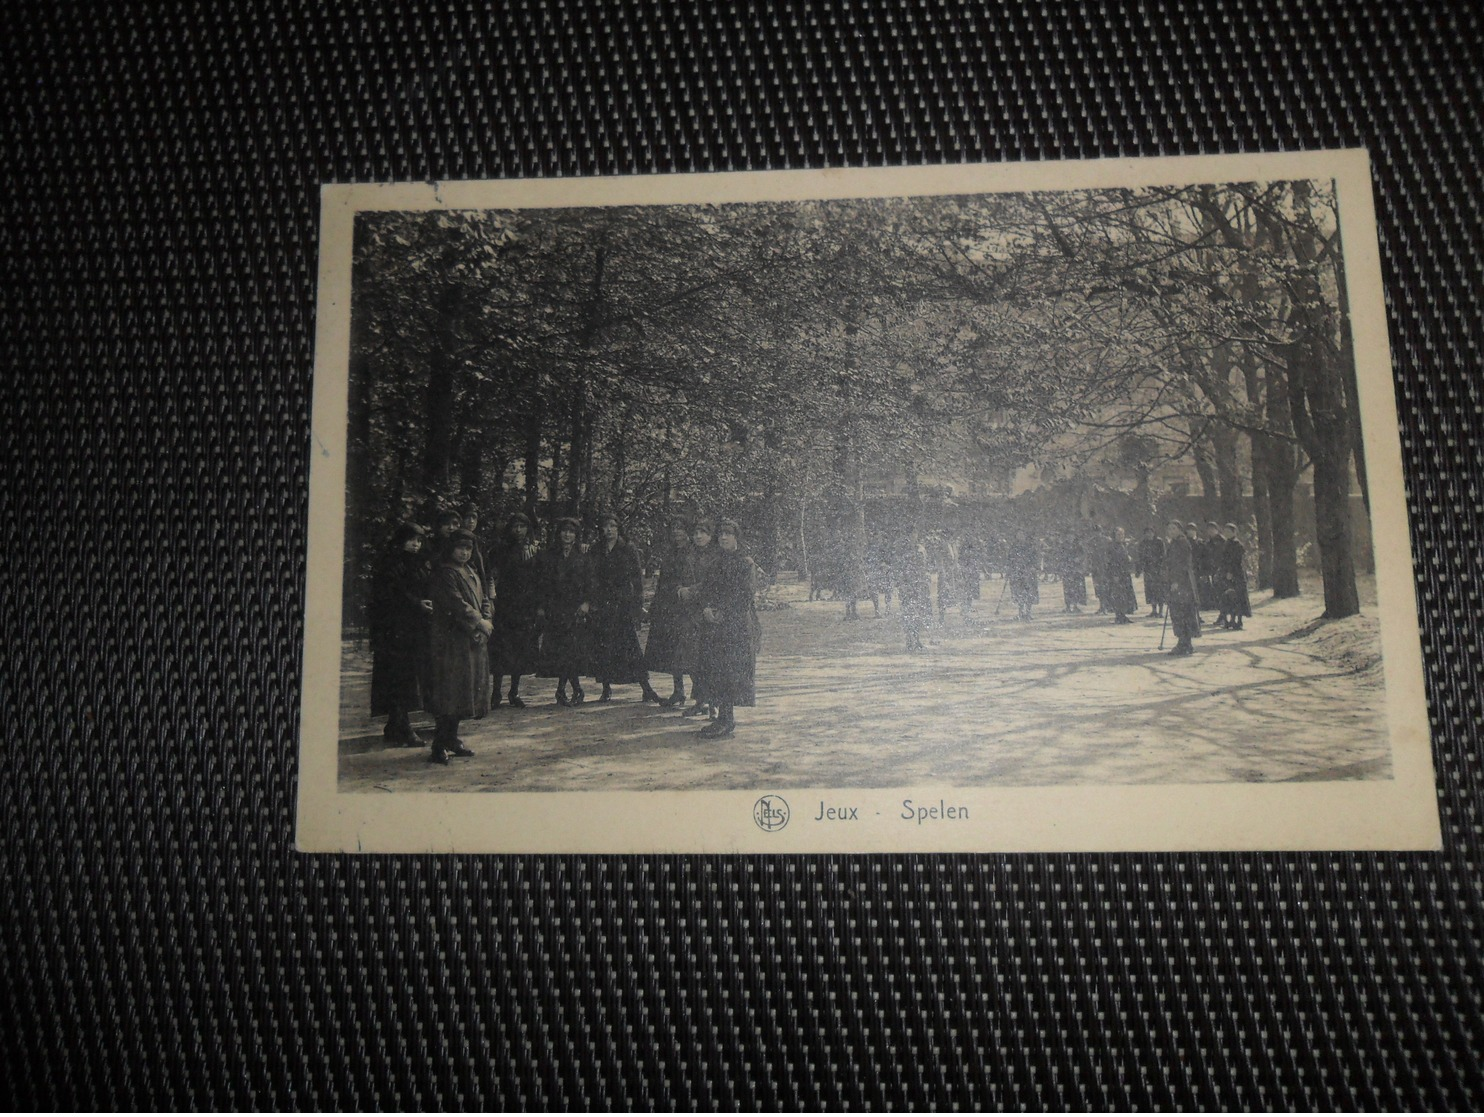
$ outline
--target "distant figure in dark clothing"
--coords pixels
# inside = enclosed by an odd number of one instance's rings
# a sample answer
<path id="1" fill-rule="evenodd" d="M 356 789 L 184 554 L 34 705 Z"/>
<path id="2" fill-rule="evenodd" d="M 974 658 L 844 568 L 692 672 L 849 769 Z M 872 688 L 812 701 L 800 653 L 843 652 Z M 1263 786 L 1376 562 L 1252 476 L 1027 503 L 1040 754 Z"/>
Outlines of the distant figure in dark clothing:
<path id="1" fill-rule="evenodd" d="M 866 557 L 866 569 L 867 583 L 873 606 L 874 615 L 890 615 L 893 587 L 892 566 L 884 544 L 880 539 L 875 539 L 868 547 Z"/>
<path id="2" fill-rule="evenodd" d="M 1150 607 L 1150 616 L 1160 616 L 1165 599 L 1166 587 L 1165 560 L 1165 543 L 1156 534 L 1153 527 L 1145 529 L 1138 547 L 1137 572 L 1142 575 L 1146 602 Z"/>
<path id="3" fill-rule="evenodd" d="M 1193 653 L 1192 639 L 1202 635 L 1191 542 L 1183 526 L 1177 520 L 1171 520 L 1167 528 L 1167 544 L 1165 558 L 1167 585 L 1166 605 L 1171 626 L 1178 641 L 1170 655 L 1187 656 Z"/>
<path id="4" fill-rule="evenodd" d="M 1129 614 L 1137 611 L 1138 605 L 1133 585 L 1131 563 L 1127 548 L 1126 536 L 1122 527 L 1115 527 L 1104 554 L 1105 585 L 1108 609 L 1115 614 L 1114 624 L 1130 624 Z"/>
<path id="5" fill-rule="evenodd" d="M 1245 548 L 1238 537 L 1236 524 L 1228 523 L 1224 530 L 1224 548 L 1221 574 L 1222 600 L 1222 617 L 1217 623 L 1224 622 L 1227 628 L 1238 631 L 1243 630 L 1243 618 L 1252 616 L 1252 612 L 1246 579 L 1245 558 Z"/>
<path id="6" fill-rule="evenodd" d="M 1106 555 L 1106 549 L 1109 542 L 1109 535 L 1096 521 L 1092 521 L 1090 534 L 1087 540 L 1085 555 L 1087 568 L 1092 580 L 1093 594 L 1097 601 L 1096 615 L 1102 615 L 1108 611 L 1105 603 L 1106 589 L 1104 582 Z"/>
<path id="7" fill-rule="evenodd" d="M 456 736 L 461 719 L 483 717 L 488 712 L 489 672 L 487 644 L 493 631 L 490 600 L 470 562 L 475 542 L 471 533 L 459 529 L 450 534 L 442 557 L 430 577 L 428 593 L 432 604 L 430 651 L 430 691 L 424 705 L 435 716 L 436 730 L 429 761 L 445 765 L 447 755 L 466 756 L 473 755 Z"/>
<path id="8" fill-rule="evenodd" d="M 1075 534 L 1067 533 L 1061 539 L 1057 555 L 1057 564 L 1061 581 L 1065 613 L 1079 612 L 1088 602 L 1086 576 L 1087 565 L 1082 542 Z"/>
<path id="9" fill-rule="evenodd" d="M 370 704 L 372 716 L 387 716 L 384 738 L 395 746 L 416 747 L 426 743 L 410 724 L 409 712 L 422 707 L 420 675 L 428 653 L 428 627 L 433 605 L 427 595 L 429 566 L 422 552 L 423 531 L 413 524 L 403 524 L 394 534 L 374 574 L 369 620 L 371 653 L 373 657 Z"/>
<path id="10" fill-rule="evenodd" d="M 720 553 L 714 541 L 715 521 L 703 515 L 696 520 L 691 533 L 692 551 L 687 584 L 682 585 L 677 592 L 683 611 L 681 658 L 689 667 L 692 678 L 691 698 L 693 704 L 682 713 L 683 717 L 693 718 L 707 716 L 712 712 L 705 674 L 706 666 L 701 652 L 708 635 L 702 613 L 701 589 Z"/>
<path id="11" fill-rule="evenodd" d="M 603 686 L 598 702 L 611 701 L 611 688 L 614 684 L 639 683 L 642 689 L 642 701 L 658 703 L 662 701 L 650 685 L 638 634 L 643 618 L 642 564 L 637 549 L 621 537 L 618 517 L 608 514 L 600 518 L 601 539 L 589 553 L 589 616 L 594 677 Z"/>
<path id="12" fill-rule="evenodd" d="M 1007 563 L 1010 595 L 1017 606 L 1019 619 L 1029 621 L 1032 617 L 1033 606 L 1039 602 L 1040 555 L 1033 540 L 1025 529 L 1017 532 L 1009 552 Z"/>
<path id="13" fill-rule="evenodd" d="M 914 528 L 908 541 L 903 544 L 899 557 L 895 576 L 900 604 L 902 626 L 907 652 L 923 650 L 922 633 L 929 620 L 931 608 L 931 589 L 926 550 L 921 544 L 918 530 Z"/>
<path id="14" fill-rule="evenodd" d="M 670 673 L 673 685 L 672 694 L 663 700 L 662 705 L 672 707 L 683 704 L 685 699 L 684 674 L 692 668 L 685 658 L 687 617 L 678 593 L 680 588 L 694 581 L 694 547 L 690 539 L 689 524 L 678 519 L 671 523 L 669 548 L 662 557 L 655 593 L 650 604 L 650 622 L 645 658 L 647 670 Z"/>
<path id="15" fill-rule="evenodd" d="M 1218 525 L 1214 522 L 1207 522 L 1205 529 L 1205 537 L 1194 550 L 1194 559 L 1200 610 L 1219 610 L 1221 606 L 1220 572 L 1222 565 L 1222 554 L 1225 548 Z"/>
<path id="16" fill-rule="evenodd" d="M 575 519 L 563 517 L 556 522 L 556 542 L 543 553 L 539 560 L 541 603 L 539 615 L 542 624 L 541 657 L 545 672 L 557 677 L 555 700 L 561 706 L 580 704 L 585 696 L 579 681 L 586 657 L 586 600 L 589 579 L 587 558 L 578 547 L 579 524 Z M 572 686 L 570 700 L 567 691 L 568 683 Z"/>
<path id="17" fill-rule="evenodd" d="M 754 564 L 740 549 L 740 531 L 735 521 L 723 520 L 717 524 L 718 555 L 709 568 L 699 590 L 705 638 L 700 647 L 708 698 L 716 709 L 716 721 L 699 731 L 701 737 L 716 738 L 731 737 L 735 730 L 735 706 L 754 707 L 756 658 L 760 650 L 760 628 L 754 605 Z"/>
<path id="18" fill-rule="evenodd" d="M 523 513 L 515 513 L 507 523 L 505 537 L 493 553 L 486 571 L 489 582 L 494 588 L 494 637 L 491 642 L 491 669 L 494 681 L 492 706 L 501 705 L 501 677 L 510 676 L 509 705 L 521 709 L 525 704 L 519 693 L 521 676 L 534 671 L 539 657 L 540 613 L 542 603 L 540 549 L 532 535 L 530 521 Z"/>

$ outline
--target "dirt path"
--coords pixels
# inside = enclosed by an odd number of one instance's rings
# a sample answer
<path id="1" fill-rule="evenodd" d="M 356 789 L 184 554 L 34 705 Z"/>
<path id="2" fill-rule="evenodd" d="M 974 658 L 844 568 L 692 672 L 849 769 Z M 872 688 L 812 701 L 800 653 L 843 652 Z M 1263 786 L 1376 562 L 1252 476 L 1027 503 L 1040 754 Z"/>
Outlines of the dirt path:
<path id="1" fill-rule="evenodd" d="M 903 653 L 896 617 L 845 621 L 840 603 L 806 602 L 803 586 L 786 585 L 778 592 L 791 607 L 762 614 L 766 642 L 758 666 L 758 707 L 739 711 L 737 736 L 719 743 L 697 739 L 694 722 L 637 702 L 638 687 L 617 688 L 613 704 L 558 708 L 548 680 L 526 680 L 527 710 L 499 709 L 460 728 L 475 757 L 442 767 L 426 764 L 426 750 L 384 749 L 379 725 L 366 718 L 370 658 L 347 644 L 342 689 L 340 786 L 343 791 L 479 791 L 670 790 L 807 787 L 1003 786 L 1386 778 L 1390 751 L 1383 730 L 1378 631 L 1372 615 L 1320 627 L 1310 623 L 1322 606 L 1314 586 L 1299 600 L 1259 602 L 1243 633 L 1208 630 L 1191 658 L 1175 659 L 1158 652 L 1159 620 L 1114 627 L 1107 617 L 1062 614 L 1058 585 L 1044 585 L 1038 618 L 1027 624 L 992 613 L 1001 584 L 987 581 L 969 626 L 952 615 L 917 656 Z M 656 689 L 668 694 L 669 679 L 655 678 Z"/>

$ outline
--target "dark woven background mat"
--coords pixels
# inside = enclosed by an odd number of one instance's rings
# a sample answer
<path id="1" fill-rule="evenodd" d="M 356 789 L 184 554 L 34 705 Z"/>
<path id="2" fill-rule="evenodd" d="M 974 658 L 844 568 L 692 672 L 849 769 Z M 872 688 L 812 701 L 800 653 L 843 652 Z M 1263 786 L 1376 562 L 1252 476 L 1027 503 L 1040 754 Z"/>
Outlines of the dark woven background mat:
<path id="1" fill-rule="evenodd" d="M 1484 1103 L 1479 671 L 1481 99 L 1481 19 L 1477 5 L 1044 2 L 973 8 L 947 3 L 686 4 L 381 3 L 13 4 L 0 43 L 5 191 L 0 302 L 4 360 L 3 810 L 0 1044 L 5 1103 L 29 1107 L 841 1106 L 1476 1107 Z M 292 852 L 319 183 L 1281 150 L 1364 144 L 1373 150 L 1446 847 L 1442 855 L 692 858 L 308 858 Z"/>

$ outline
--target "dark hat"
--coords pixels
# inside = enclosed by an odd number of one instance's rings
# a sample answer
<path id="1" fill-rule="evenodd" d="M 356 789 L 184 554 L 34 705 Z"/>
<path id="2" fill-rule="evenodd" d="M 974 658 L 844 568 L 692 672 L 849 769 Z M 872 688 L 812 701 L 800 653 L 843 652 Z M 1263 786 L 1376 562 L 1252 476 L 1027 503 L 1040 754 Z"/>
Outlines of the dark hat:
<path id="1" fill-rule="evenodd" d="M 693 526 L 691 521 L 686 516 L 673 516 L 670 521 L 669 526 L 671 530 L 678 528 L 689 534 Z"/>
<path id="2" fill-rule="evenodd" d="M 459 529 L 449 534 L 447 542 L 450 549 L 455 546 L 462 543 L 466 543 L 472 546 L 476 545 L 476 539 L 472 532 L 463 529 Z"/>
<path id="3" fill-rule="evenodd" d="M 605 512 L 599 516 L 597 522 L 600 527 L 607 525 L 608 523 L 612 523 L 616 525 L 620 524 L 619 516 L 612 512 Z"/>
<path id="4" fill-rule="evenodd" d="M 479 517 L 479 510 L 473 502 L 466 502 L 460 508 L 459 512 L 462 517 L 467 517 L 471 515 Z"/>
<path id="5" fill-rule="evenodd" d="M 579 521 L 572 517 L 568 516 L 564 516 L 556 519 L 554 523 L 554 527 L 557 532 L 570 528 L 575 533 L 580 534 L 581 528 Z"/>
<path id="6" fill-rule="evenodd" d="M 704 531 L 708 534 L 714 534 L 716 524 L 714 519 L 704 515 L 697 518 L 692 526 L 693 531 L 699 530 Z"/>
<path id="7" fill-rule="evenodd" d="M 528 529 L 534 526 L 531 519 L 524 512 L 516 512 L 507 517 L 506 526 L 507 529 L 517 523 L 524 524 Z"/>
<path id="8" fill-rule="evenodd" d="M 728 518 L 723 518 L 716 523 L 717 535 L 725 531 L 740 539 L 741 535 L 740 529 L 738 524 L 735 520 Z"/>
<path id="9" fill-rule="evenodd" d="M 452 521 L 458 521 L 462 519 L 461 515 L 457 510 L 450 508 L 446 508 L 439 511 L 436 517 L 436 522 L 441 523 Z"/>

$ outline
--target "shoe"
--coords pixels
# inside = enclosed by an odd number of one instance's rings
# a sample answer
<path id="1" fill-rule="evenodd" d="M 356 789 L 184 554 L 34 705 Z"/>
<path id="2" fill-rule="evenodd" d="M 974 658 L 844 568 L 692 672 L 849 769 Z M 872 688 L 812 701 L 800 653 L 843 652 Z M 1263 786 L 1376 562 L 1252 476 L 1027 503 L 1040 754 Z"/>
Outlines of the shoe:
<path id="1" fill-rule="evenodd" d="M 560 689 L 556 691 L 555 700 L 559 706 L 565 707 L 569 707 L 571 703 L 565 691 Z"/>
<path id="2" fill-rule="evenodd" d="M 653 689 L 646 687 L 641 700 L 645 703 L 664 705 L 664 701 Z"/>
<path id="3" fill-rule="evenodd" d="M 675 691 L 669 697 L 660 700 L 660 706 L 671 708 L 681 705 L 685 702 L 685 695 L 683 691 Z"/>
<path id="4" fill-rule="evenodd" d="M 502 698 L 499 692 L 497 690 L 492 697 L 490 708 L 493 709 L 497 709 L 501 707 L 502 703 Z M 514 703 L 512 699 L 512 706 Z"/>
<path id="5" fill-rule="evenodd" d="M 446 766 L 448 763 L 447 757 L 442 747 L 435 745 L 427 758 L 427 762 Z"/>
<path id="6" fill-rule="evenodd" d="M 402 739 L 399 747 L 412 748 L 426 747 L 430 743 L 428 739 L 423 737 L 414 729 L 409 729 L 407 736 Z"/>
<path id="7" fill-rule="evenodd" d="M 1115 616 L 1114 625 L 1126 625 L 1132 623 L 1127 616 L 1120 614 Z"/>
<path id="8" fill-rule="evenodd" d="M 716 738 L 722 735 L 723 723 L 715 722 L 707 725 L 697 732 L 697 736 L 701 738 L 710 739 Z"/>
<path id="9" fill-rule="evenodd" d="M 709 709 L 705 704 L 699 702 L 694 705 L 682 713 L 682 716 L 687 718 L 703 716 L 708 713 Z"/>
<path id="10" fill-rule="evenodd" d="M 511 694 L 508 700 L 510 707 L 518 709 L 523 709 L 526 705 L 519 695 Z"/>
<path id="11" fill-rule="evenodd" d="M 462 741 L 456 741 L 452 747 L 447 750 L 450 756 L 469 757 L 475 755 L 473 751 L 467 748 Z"/>
<path id="12" fill-rule="evenodd" d="M 585 701 L 585 693 L 581 687 L 574 684 L 571 702 L 573 706 L 581 704 Z"/>
<path id="13" fill-rule="evenodd" d="M 1177 644 L 1175 648 L 1171 650 L 1168 654 L 1172 656 L 1189 656 L 1193 654 L 1193 646 L 1182 646 Z"/>
<path id="14" fill-rule="evenodd" d="M 712 736 L 713 739 L 720 739 L 734 737 L 736 725 L 734 721 L 727 722 L 718 722 L 715 727 L 717 731 Z"/>
<path id="15" fill-rule="evenodd" d="M 612 701 L 611 686 L 608 684 L 604 684 L 600 696 L 595 700 L 599 703 L 606 703 Z"/>

